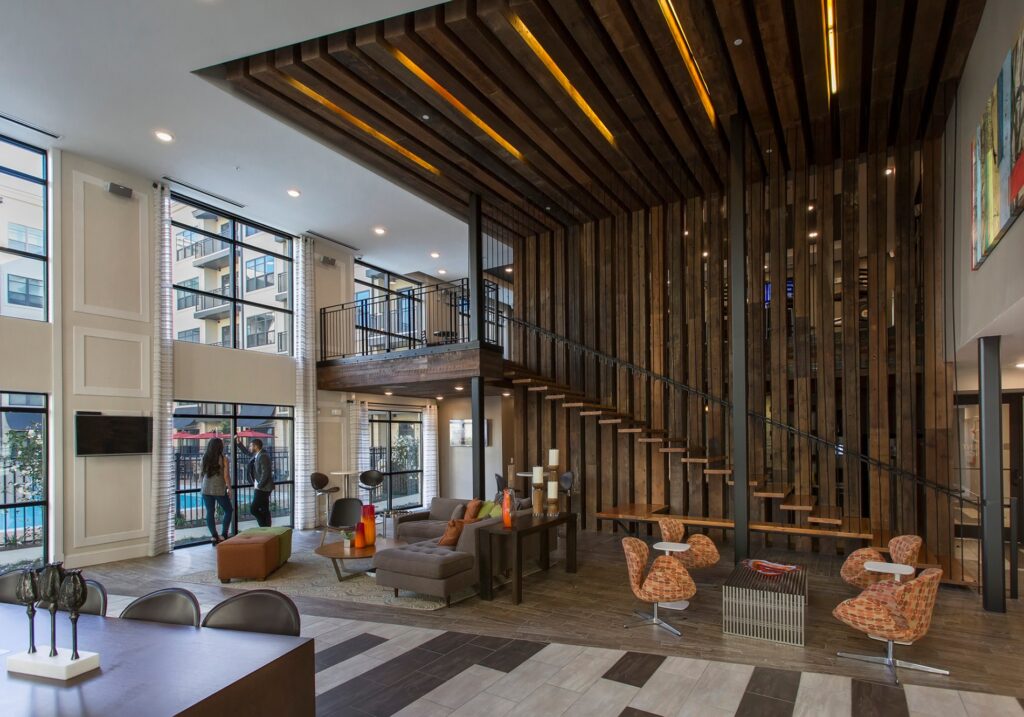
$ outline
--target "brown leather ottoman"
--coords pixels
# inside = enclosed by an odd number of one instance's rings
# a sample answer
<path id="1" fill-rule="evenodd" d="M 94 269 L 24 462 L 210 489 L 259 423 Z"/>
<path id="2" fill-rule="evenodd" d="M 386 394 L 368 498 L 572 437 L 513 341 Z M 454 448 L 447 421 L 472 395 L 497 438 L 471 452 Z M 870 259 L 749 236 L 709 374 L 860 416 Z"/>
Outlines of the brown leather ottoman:
<path id="1" fill-rule="evenodd" d="M 227 583 L 232 578 L 264 579 L 279 566 L 279 544 L 277 535 L 250 535 L 240 534 L 223 542 L 216 547 L 218 577 L 222 583 Z"/>

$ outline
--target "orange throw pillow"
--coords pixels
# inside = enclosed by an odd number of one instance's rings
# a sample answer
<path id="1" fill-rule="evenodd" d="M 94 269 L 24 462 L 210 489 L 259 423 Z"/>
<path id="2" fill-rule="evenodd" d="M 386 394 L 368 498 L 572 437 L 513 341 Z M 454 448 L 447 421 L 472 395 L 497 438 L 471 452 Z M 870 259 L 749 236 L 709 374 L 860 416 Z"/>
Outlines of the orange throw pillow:
<path id="1" fill-rule="evenodd" d="M 457 546 L 460 537 L 465 525 L 475 522 L 478 519 L 468 519 L 450 520 L 444 534 L 438 542 L 438 545 L 454 547 Z"/>
<path id="2" fill-rule="evenodd" d="M 439 546 L 456 546 L 464 526 L 464 522 L 453 519 L 449 521 L 445 532 L 438 542 Z"/>
<path id="3" fill-rule="evenodd" d="M 483 503 L 483 501 L 479 499 L 475 499 L 467 502 L 464 518 L 468 520 L 476 519 L 479 511 Z"/>

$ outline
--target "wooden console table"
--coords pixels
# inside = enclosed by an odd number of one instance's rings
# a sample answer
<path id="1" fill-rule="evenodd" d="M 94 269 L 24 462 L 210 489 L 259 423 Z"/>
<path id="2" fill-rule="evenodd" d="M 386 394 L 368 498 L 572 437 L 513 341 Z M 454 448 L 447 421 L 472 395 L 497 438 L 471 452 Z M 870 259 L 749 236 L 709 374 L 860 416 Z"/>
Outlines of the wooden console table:
<path id="1" fill-rule="evenodd" d="M 522 600 L 523 554 L 523 540 L 529 536 L 538 533 L 540 542 L 540 567 L 546 571 L 550 566 L 550 532 L 561 525 L 567 525 L 566 536 L 565 567 L 567 573 L 575 573 L 577 569 L 577 514 L 564 512 L 554 516 L 540 516 L 526 515 L 515 518 L 510 529 L 500 524 L 477 531 L 477 544 L 479 568 L 480 599 L 493 600 L 493 573 L 492 544 L 494 538 L 505 538 L 511 541 L 513 604 L 519 604 Z"/>

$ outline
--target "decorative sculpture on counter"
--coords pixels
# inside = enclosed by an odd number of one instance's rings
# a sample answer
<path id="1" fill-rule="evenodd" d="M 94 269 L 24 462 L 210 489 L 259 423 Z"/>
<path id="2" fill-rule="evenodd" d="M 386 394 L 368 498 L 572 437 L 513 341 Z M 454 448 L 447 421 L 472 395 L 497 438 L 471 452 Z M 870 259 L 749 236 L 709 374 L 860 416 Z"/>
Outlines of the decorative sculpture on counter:
<path id="1" fill-rule="evenodd" d="M 39 599 L 48 604 L 50 615 L 50 636 L 51 648 L 49 656 L 53 657 L 57 656 L 56 643 L 56 615 L 58 598 L 64 573 L 61 562 L 47 564 L 39 573 Z"/>
<path id="2" fill-rule="evenodd" d="M 506 488 L 503 492 L 502 503 L 502 511 L 503 525 L 506 529 L 510 529 L 513 523 L 512 516 L 513 511 L 512 506 L 513 499 L 511 490 Z"/>
<path id="3" fill-rule="evenodd" d="M 34 617 L 36 612 L 35 604 L 39 597 L 39 587 L 38 576 L 34 570 L 28 569 L 22 571 L 20 580 L 16 589 L 16 597 L 20 604 L 26 605 L 26 610 L 29 621 L 29 647 L 27 653 L 32 654 L 36 652 L 34 637 Z"/>
<path id="4" fill-rule="evenodd" d="M 87 597 L 87 586 L 80 570 L 67 570 L 60 585 L 57 603 L 60 609 L 69 612 L 69 617 L 72 627 L 72 660 L 79 660 L 77 636 L 77 624 L 80 608 L 85 604 Z"/>

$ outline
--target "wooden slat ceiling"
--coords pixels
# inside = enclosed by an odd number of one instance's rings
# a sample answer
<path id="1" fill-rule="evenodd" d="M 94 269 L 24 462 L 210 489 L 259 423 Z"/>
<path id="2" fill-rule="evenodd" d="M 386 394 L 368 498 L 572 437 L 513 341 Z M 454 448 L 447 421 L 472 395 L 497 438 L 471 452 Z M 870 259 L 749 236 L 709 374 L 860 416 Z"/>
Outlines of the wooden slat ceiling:
<path id="1" fill-rule="evenodd" d="M 728 152 L 724 123 L 736 111 L 745 116 L 756 152 L 780 151 L 784 167 L 854 156 L 940 132 L 984 7 L 984 0 L 835 0 L 838 91 L 829 93 L 822 0 L 454 0 L 446 4 L 219 65 L 200 72 L 357 161 L 461 218 L 472 191 L 485 197 L 485 229 L 502 234 L 529 234 L 692 196 L 722 192 Z M 705 111 L 694 71 L 687 67 L 670 19 L 673 13 L 706 88 L 715 119 Z"/>

